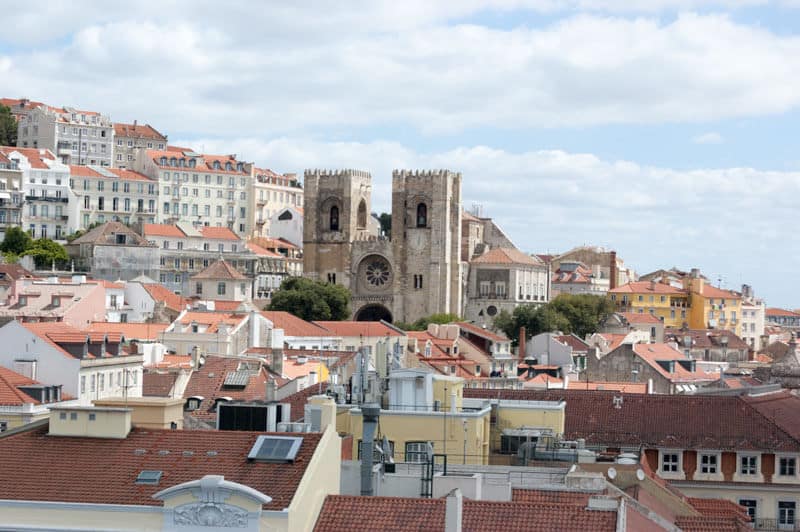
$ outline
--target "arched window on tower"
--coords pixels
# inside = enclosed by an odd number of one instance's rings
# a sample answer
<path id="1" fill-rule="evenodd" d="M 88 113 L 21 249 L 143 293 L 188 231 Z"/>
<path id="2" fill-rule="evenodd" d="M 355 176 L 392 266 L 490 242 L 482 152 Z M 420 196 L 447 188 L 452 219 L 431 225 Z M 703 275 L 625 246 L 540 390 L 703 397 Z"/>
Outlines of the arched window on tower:
<path id="1" fill-rule="evenodd" d="M 330 208 L 329 223 L 329 227 L 331 231 L 339 231 L 339 211 L 338 207 L 334 205 Z"/>
<path id="2" fill-rule="evenodd" d="M 419 203 L 417 207 L 416 224 L 417 227 L 427 227 L 427 207 L 425 203 Z"/>
<path id="3" fill-rule="evenodd" d="M 366 204 L 363 198 L 359 204 L 357 215 L 357 227 L 360 229 L 365 229 L 367 224 L 367 213 Z"/>

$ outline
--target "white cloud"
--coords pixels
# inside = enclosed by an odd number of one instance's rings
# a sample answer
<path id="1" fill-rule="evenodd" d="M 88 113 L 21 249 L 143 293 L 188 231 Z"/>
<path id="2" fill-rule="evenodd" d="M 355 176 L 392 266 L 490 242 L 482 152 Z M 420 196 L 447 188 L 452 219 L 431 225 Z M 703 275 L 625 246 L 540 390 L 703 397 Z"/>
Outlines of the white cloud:
<path id="1" fill-rule="evenodd" d="M 716 132 L 708 132 L 701 134 L 697 135 L 692 138 L 692 142 L 696 144 L 722 144 L 724 141 L 723 136 Z"/>
<path id="2" fill-rule="evenodd" d="M 440 12 L 421 16 L 422 25 L 413 25 L 409 12 L 380 11 L 379 20 L 395 13 L 400 23 L 396 32 L 379 23 L 372 32 L 326 30 L 307 37 L 309 14 L 286 8 L 297 20 L 287 20 L 287 13 L 277 13 L 278 21 L 291 23 L 282 32 L 298 31 L 294 37 L 279 38 L 253 25 L 265 22 L 263 14 L 240 20 L 242 28 L 196 22 L 191 14 L 176 20 L 123 20 L 81 28 L 66 45 L 13 53 L 3 84 L 3 93 L 103 110 L 122 120 L 140 119 L 169 132 L 206 131 L 229 135 L 283 135 L 320 128 L 408 126 L 426 134 L 454 133 L 473 128 L 577 127 L 607 124 L 715 121 L 723 118 L 767 115 L 797 108 L 800 94 L 791 88 L 800 84 L 800 39 L 737 23 L 725 16 L 685 14 L 666 24 L 654 18 L 623 18 L 586 15 L 569 16 L 543 28 L 495 29 L 476 25 L 436 26 Z"/>

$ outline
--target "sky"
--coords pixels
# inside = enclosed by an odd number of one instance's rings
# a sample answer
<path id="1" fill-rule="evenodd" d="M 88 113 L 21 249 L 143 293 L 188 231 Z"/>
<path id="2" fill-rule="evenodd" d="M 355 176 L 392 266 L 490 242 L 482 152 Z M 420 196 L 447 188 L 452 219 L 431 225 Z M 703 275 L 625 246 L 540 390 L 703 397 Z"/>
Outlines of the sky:
<path id="1" fill-rule="evenodd" d="M 745 282 L 772 307 L 800 308 L 800 286 L 795 279 L 800 251 L 794 232 L 800 188 L 800 0 L 456 0 L 253 2 L 226 0 L 108 2 L 77 0 L 39 5 L 0 0 L 4 20 L 0 40 L 0 97 L 20 97 L 103 112 L 114 120 L 147 122 L 169 136 L 170 142 L 215 154 L 233 153 L 264 168 L 301 174 L 305 168 L 360 168 L 373 175 L 373 209 L 389 210 L 391 171 L 395 168 L 446 168 L 461 172 L 463 205 L 495 219 L 519 248 L 526 252 L 559 253 L 584 244 L 611 248 L 640 274 L 660 268 L 699 268 L 715 283 L 736 290 Z"/>

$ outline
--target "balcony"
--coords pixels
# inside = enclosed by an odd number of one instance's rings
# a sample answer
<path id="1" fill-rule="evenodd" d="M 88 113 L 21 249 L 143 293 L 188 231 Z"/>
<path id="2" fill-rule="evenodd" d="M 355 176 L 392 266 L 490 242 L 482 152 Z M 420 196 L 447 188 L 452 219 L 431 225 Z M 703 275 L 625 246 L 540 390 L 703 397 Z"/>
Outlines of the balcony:
<path id="1" fill-rule="evenodd" d="M 779 524 L 778 519 L 770 518 L 754 518 L 753 527 L 756 530 L 772 532 L 787 531 L 796 531 L 800 530 L 797 523 L 787 524 Z"/>
<path id="2" fill-rule="evenodd" d="M 60 202 L 67 203 L 69 198 L 65 197 L 42 196 L 25 195 L 25 201 L 35 201 L 56 202 Z"/>

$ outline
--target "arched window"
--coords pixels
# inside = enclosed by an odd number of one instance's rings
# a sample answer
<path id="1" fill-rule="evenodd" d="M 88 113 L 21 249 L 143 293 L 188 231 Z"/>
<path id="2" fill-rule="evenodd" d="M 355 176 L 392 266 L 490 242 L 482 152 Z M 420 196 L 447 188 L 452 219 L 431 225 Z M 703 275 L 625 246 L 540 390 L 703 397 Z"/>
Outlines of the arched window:
<path id="1" fill-rule="evenodd" d="M 367 213 L 366 204 L 363 198 L 359 204 L 357 215 L 357 224 L 358 228 L 362 229 L 366 228 L 367 222 Z"/>
<path id="2" fill-rule="evenodd" d="M 160 162 L 162 166 L 166 166 L 167 164 L 167 158 L 162 156 L 160 160 Z"/>
<path id="3" fill-rule="evenodd" d="M 427 207 L 425 203 L 419 203 L 417 207 L 416 224 L 417 227 L 427 227 Z"/>
<path id="4" fill-rule="evenodd" d="M 233 168 L 231 163 L 229 162 L 227 162 L 225 166 L 225 168 L 227 171 L 231 171 L 232 169 Z"/>
<path id="5" fill-rule="evenodd" d="M 218 161 L 214 161 L 213 166 L 214 169 L 220 169 L 220 162 Z"/>
<path id="6" fill-rule="evenodd" d="M 331 231 L 339 231 L 339 211 L 338 207 L 334 205 L 330 208 L 329 225 Z"/>
<path id="7" fill-rule="evenodd" d="M 170 160 L 170 166 L 174 166 L 173 167 L 177 165 L 177 159 L 174 157 L 173 156 Z"/>

